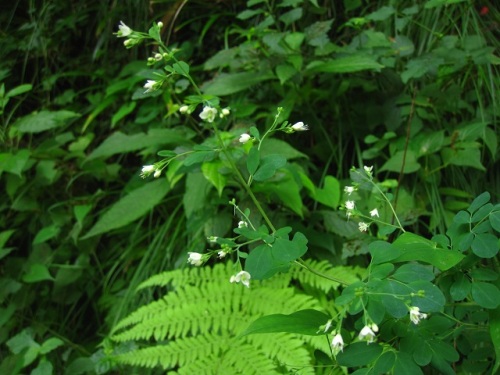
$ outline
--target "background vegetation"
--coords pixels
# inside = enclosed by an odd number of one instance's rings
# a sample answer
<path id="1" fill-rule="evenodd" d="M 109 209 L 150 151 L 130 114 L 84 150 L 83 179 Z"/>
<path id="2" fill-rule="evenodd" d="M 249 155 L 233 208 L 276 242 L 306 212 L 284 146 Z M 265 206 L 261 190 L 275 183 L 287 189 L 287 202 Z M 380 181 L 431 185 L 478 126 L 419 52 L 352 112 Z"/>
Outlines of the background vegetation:
<path id="1" fill-rule="evenodd" d="M 141 166 L 156 163 L 162 150 L 199 151 L 194 145 L 214 146 L 211 130 L 200 125 L 198 106 L 188 117 L 178 111 L 194 92 L 186 77 L 177 77 L 161 90 L 145 93 L 143 85 L 163 68 L 146 62 L 159 48 L 148 41 L 128 50 L 115 35 L 120 20 L 136 31 L 147 31 L 154 22 L 162 21 L 161 38 L 178 60 L 185 61 L 204 95 L 217 96 L 232 114 L 219 126 L 234 138 L 254 125 L 262 134 L 272 126 L 278 106 L 283 108 L 279 121 L 304 122 L 311 130 L 293 134 L 277 133 L 263 145 L 263 155 L 280 152 L 287 160 L 280 173 L 253 185 L 254 192 L 274 224 L 303 232 L 309 240 L 305 263 L 350 283 L 365 279 L 376 240 L 394 241 L 400 234 L 374 223 L 368 232 L 359 232 L 357 221 L 345 219 L 343 187 L 352 184 L 351 166 L 373 165 L 377 183 L 389 197 L 404 229 L 464 253 L 469 262 L 433 270 L 447 303 L 436 312 L 468 324 L 443 322 L 433 332 L 450 328 L 446 346 L 428 346 L 442 357 L 414 359 L 425 373 L 492 373 L 498 370 L 499 338 L 498 283 L 498 202 L 500 193 L 498 140 L 499 92 L 499 10 L 492 1 L 346 1 L 296 0 L 113 2 L 78 0 L 45 2 L 20 0 L 3 6 L 0 16 L 0 193 L 0 374 L 147 373 L 140 366 L 153 367 L 151 374 L 169 369 L 181 373 L 299 373 L 342 373 L 324 337 L 282 334 L 247 337 L 242 345 L 236 338 L 254 318 L 268 314 L 289 314 L 300 309 L 318 309 L 333 317 L 339 309 L 332 301 L 343 293 L 339 284 L 308 278 L 298 268 L 255 285 L 255 290 L 268 305 L 263 306 L 228 282 L 234 264 L 211 260 L 204 269 L 187 270 L 187 253 L 217 249 L 206 237 L 229 237 L 240 219 L 227 203 L 234 198 L 242 210 L 249 208 L 256 223 L 263 223 L 248 195 L 214 157 L 171 163 L 159 179 L 145 180 L 140 178 Z M 141 305 L 165 318 L 168 312 L 151 303 L 166 293 L 170 306 L 185 306 L 172 317 L 191 316 L 190 321 L 165 327 L 164 332 L 127 333 L 123 319 Z M 159 343 L 176 342 L 181 353 L 193 347 L 193 337 L 203 344 L 188 356 L 169 352 L 164 362 L 124 354 L 142 348 L 158 348 L 146 340 L 153 336 Z M 360 189 L 354 197 L 360 212 L 380 207 L 381 217 L 389 223 L 393 216 L 372 191 Z M 386 367 L 344 359 L 339 364 L 358 371 L 387 372 Z M 218 318 L 198 327 L 194 322 L 201 305 Z M 464 230 L 459 212 L 469 212 L 471 218 L 484 205 L 485 209 Z M 207 343 L 216 335 L 233 344 L 232 351 Z M 413 369 L 399 355 L 389 370 L 398 373 L 397 363 Z M 471 244 L 475 237 L 485 240 L 483 253 Z M 165 271 L 162 278 L 136 289 L 142 282 Z M 359 324 L 346 318 L 346 329 L 355 332 Z M 240 311 L 236 301 L 252 304 L 248 310 Z M 226 367 L 212 368 L 216 355 Z M 415 350 L 403 342 L 398 347 L 402 352 Z M 233 154 L 244 167 L 244 154 Z M 283 351 L 272 349 L 284 341 Z M 186 304 L 196 297 L 199 305 Z"/>

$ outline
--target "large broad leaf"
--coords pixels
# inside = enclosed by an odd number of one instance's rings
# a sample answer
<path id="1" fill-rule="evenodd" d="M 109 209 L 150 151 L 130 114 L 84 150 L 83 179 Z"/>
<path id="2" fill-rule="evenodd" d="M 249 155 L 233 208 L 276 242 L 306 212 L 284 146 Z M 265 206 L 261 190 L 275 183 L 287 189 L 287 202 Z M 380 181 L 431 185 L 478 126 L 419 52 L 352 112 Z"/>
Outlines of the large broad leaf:
<path id="1" fill-rule="evenodd" d="M 353 367 L 364 366 L 369 364 L 376 360 L 382 353 L 383 350 L 381 346 L 375 343 L 369 344 L 365 342 L 356 342 L 346 347 L 343 352 L 339 353 L 337 357 L 337 361 L 340 366 Z"/>
<path id="2" fill-rule="evenodd" d="M 321 189 L 317 188 L 312 195 L 315 200 L 327 206 L 335 209 L 338 207 L 340 199 L 340 183 L 335 177 L 331 176 L 326 176 L 324 184 L 324 188 Z"/>
<path id="3" fill-rule="evenodd" d="M 382 167 L 379 171 L 385 171 L 400 172 L 404 163 L 404 168 L 403 173 L 412 173 L 418 171 L 422 166 L 417 162 L 416 154 L 411 150 L 407 150 L 406 155 L 404 151 L 399 151 L 392 156 Z"/>
<path id="4" fill-rule="evenodd" d="M 251 274 L 252 279 L 261 280 L 269 278 L 279 272 L 287 272 L 290 266 L 290 262 L 279 262 L 273 257 L 270 246 L 266 244 L 257 247 L 251 251 L 246 260 L 245 265 L 245 270 Z"/>
<path id="5" fill-rule="evenodd" d="M 25 116 L 20 119 L 15 123 L 20 133 L 36 133 L 56 128 L 68 124 L 72 120 L 80 116 L 80 114 L 70 111 L 63 110 L 59 111 L 42 111 Z"/>
<path id="6" fill-rule="evenodd" d="M 101 144 L 88 156 L 86 161 L 101 157 L 105 158 L 116 154 L 130 152 L 140 150 L 150 146 L 174 144 L 185 144 L 194 135 L 190 131 L 178 129 L 150 129 L 148 133 L 140 133 L 129 135 L 119 132 L 114 133 Z"/>
<path id="7" fill-rule="evenodd" d="M 254 85 L 260 82 L 274 78 L 273 73 L 253 72 L 243 72 L 241 73 L 220 74 L 211 81 L 205 84 L 202 88 L 204 93 L 212 95 L 221 96 L 233 94 L 245 90 Z"/>
<path id="8" fill-rule="evenodd" d="M 280 314 L 267 315 L 259 318 L 250 324 L 250 326 L 239 336 L 261 333 L 275 333 L 279 332 L 294 333 L 308 335 L 321 335 L 325 332 L 319 331 L 319 327 L 327 323 L 329 316 L 319 311 L 311 309 L 307 309 L 305 310 L 300 310 L 288 315 Z"/>
<path id="9" fill-rule="evenodd" d="M 447 270 L 459 263 L 464 258 L 463 254 L 457 251 L 438 248 L 436 243 L 414 234 L 406 232 L 402 235 L 393 243 L 393 247 L 400 250 L 402 254 L 392 261 L 395 262 L 419 261 L 431 264 L 442 271 Z"/>
<path id="10" fill-rule="evenodd" d="M 309 73 L 316 73 L 320 72 L 327 73 L 350 73 L 367 70 L 371 70 L 380 71 L 384 66 L 380 64 L 370 56 L 359 54 L 344 56 L 326 62 L 320 61 L 314 61 L 309 64 L 305 70 Z"/>
<path id="11" fill-rule="evenodd" d="M 164 179 L 160 179 L 152 182 L 147 183 L 122 198 L 117 202 L 105 213 L 82 239 L 89 238 L 96 235 L 108 232 L 114 229 L 122 227 L 134 221 L 147 213 L 163 199 L 169 190 L 168 182 Z"/>

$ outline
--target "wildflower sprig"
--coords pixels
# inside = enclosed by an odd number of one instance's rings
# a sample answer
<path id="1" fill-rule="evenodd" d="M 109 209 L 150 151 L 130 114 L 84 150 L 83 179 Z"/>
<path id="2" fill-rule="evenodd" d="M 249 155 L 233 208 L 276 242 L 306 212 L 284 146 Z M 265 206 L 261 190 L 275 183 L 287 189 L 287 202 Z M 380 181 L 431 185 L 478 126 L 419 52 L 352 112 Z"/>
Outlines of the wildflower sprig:
<path id="1" fill-rule="evenodd" d="M 344 192 L 348 198 L 344 203 L 342 208 L 346 211 L 346 215 L 348 219 L 356 217 L 361 220 L 358 223 L 358 229 L 362 232 L 367 232 L 372 223 L 378 223 L 396 229 L 400 229 L 403 233 L 405 231 L 395 211 L 388 194 L 383 191 L 379 185 L 379 184 L 374 181 L 373 166 L 364 166 L 363 168 L 357 169 L 353 167 L 351 170 L 352 184 L 344 187 Z M 379 194 L 381 198 L 388 206 L 392 212 L 396 220 L 396 224 L 390 223 L 385 221 L 380 218 L 380 213 L 377 207 L 373 208 L 366 214 L 359 210 L 353 197 L 354 193 L 361 189 L 375 190 Z"/>

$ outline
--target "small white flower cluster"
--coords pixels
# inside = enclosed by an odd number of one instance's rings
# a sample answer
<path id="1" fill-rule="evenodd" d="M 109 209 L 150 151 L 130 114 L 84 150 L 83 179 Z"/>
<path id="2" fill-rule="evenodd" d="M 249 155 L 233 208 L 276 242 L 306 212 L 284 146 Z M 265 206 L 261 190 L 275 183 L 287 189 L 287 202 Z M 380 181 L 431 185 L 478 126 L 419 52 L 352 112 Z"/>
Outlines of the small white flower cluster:
<path id="1" fill-rule="evenodd" d="M 205 255 L 195 252 L 188 252 L 188 258 L 187 262 L 195 266 L 199 266 L 203 265 L 204 261 L 205 261 L 204 256 Z"/>
<path id="2" fill-rule="evenodd" d="M 214 121 L 218 113 L 220 118 L 223 118 L 229 116 L 231 112 L 229 108 L 224 108 L 220 109 L 220 113 L 217 108 L 207 105 L 205 106 L 204 106 L 202 111 L 199 116 L 202 120 L 211 123 Z M 187 114 L 191 113 L 189 106 L 185 105 L 184 105 L 179 108 L 179 112 L 183 114 Z"/>
<path id="3" fill-rule="evenodd" d="M 156 166 L 154 165 L 145 165 L 147 166 L 143 166 L 141 172 L 140 176 L 143 178 L 145 178 L 153 174 L 153 177 L 156 178 L 160 177 L 162 170 Z"/>
<path id="4" fill-rule="evenodd" d="M 419 307 L 414 306 L 410 308 L 409 312 L 410 316 L 410 319 L 413 324 L 418 325 L 420 321 L 420 320 L 425 319 L 429 316 L 428 315 L 424 313 L 421 313 Z"/>
<path id="5" fill-rule="evenodd" d="M 122 37 L 128 38 L 123 43 L 126 48 L 131 48 L 136 45 L 140 43 L 142 41 L 143 37 L 140 33 L 134 33 L 134 31 L 122 21 L 121 20 L 118 26 L 119 29 L 118 32 L 114 34 L 119 38 Z M 163 23 L 162 22 L 158 22 L 157 24 L 158 28 L 162 28 L 163 27 Z"/>
<path id="6" fill-rule="evenodd" d="M 232 283 L 238 283 L 240 282 L 247 287 L 251 286 L 250 285 L 251 274 L 246 271 L 241 271 L 235 275 L 231 276 L 230 281 Z"/>
<path id="7" fill-rule="evenodd" d="M 376 337 L 376 333 L 377 333 L 379 329 L 377 325 L 374 323 L 370 324 L 372 325 L 365 325 L 360 332 L 358 336 L 359 340 L 363 341 L 366 340 L 368 345 L 369 344 L 375 341 Z"/>
<path id="8" fill-rule="evenodd" d="M 344 204 L 346 211 L 346 215 L 348 219 L 356 214 L 355 209 L 355 201 L 351 200 L 347 200 Z M 351 194 L 357 191 L 357 186 L 345 186 L 344 191 L 347 196 L 351 196 Z M 370 224 L 362 221 L 358 223 L 358 229 L 362 232 L 368 231 Z M 373 170 L 373 166 L 368 167 L 367 165 L 362 168 L 369 178 L 372 179 L 373 175 L 372 176 Z M 369 212 L 371 217 L 379 217 L 379 213 L 376 207 Z"/>

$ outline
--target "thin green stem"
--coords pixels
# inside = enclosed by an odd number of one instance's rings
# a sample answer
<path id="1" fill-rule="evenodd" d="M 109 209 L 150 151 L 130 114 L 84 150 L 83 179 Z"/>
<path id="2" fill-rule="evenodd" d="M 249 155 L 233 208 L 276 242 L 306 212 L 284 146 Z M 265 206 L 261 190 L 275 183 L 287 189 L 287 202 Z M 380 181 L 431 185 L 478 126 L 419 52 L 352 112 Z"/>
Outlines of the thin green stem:
<path id="1" fill-rule="evenodd" d="M 338 278 L 327 275 L 324 274 L 311 268 L 300 258 L 299 259 L 295 261 L 295 263 L 311 272 L 312 273 L 318 276 L 338 283 L 346 286 L 350 284 L 349 283 L 345 281 Z"/>

